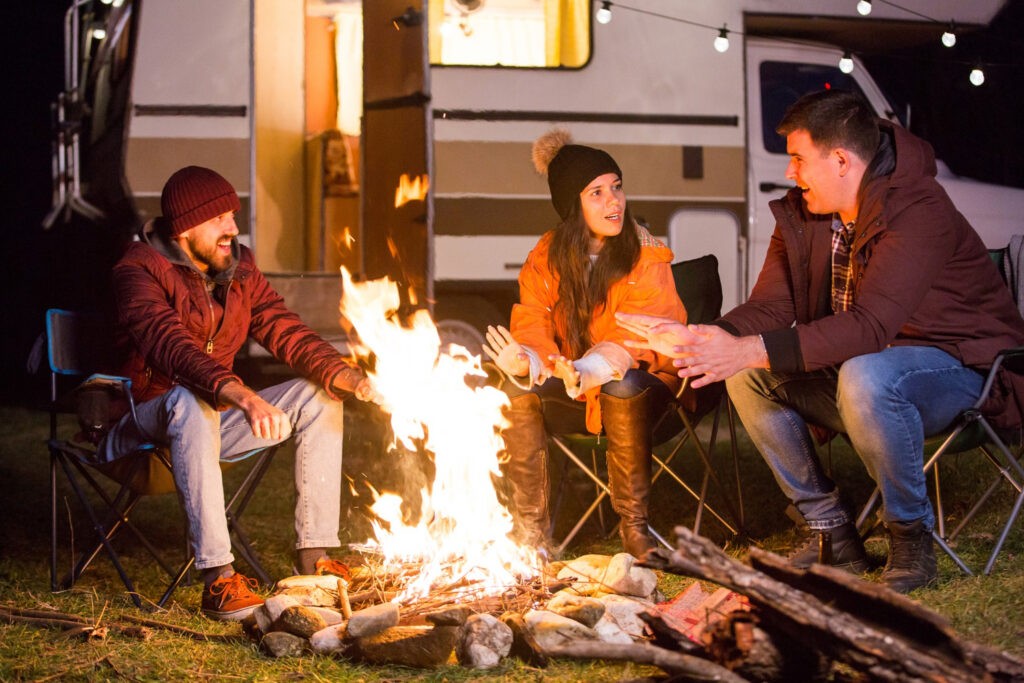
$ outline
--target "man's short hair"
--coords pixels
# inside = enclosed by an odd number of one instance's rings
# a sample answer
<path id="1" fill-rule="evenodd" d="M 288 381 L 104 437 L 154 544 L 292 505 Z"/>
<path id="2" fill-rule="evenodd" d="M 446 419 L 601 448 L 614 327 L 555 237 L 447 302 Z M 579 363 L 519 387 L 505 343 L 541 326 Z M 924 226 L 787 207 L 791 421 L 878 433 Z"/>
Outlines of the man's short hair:
<path id="1" fill-rule="evenodd" d="M 787 136 L 798 129 L 806 130 L 817 147 L 824 150 L 830 150 L 840 147 L 851 150 L 867 163 L 874 157 L 879 141 L 879 129 L 874 115 L 869 105 L 859 95 L 834 89 L 810 93 L 800 98 L 787 109 L 776 130 L 780 135 Z"/>

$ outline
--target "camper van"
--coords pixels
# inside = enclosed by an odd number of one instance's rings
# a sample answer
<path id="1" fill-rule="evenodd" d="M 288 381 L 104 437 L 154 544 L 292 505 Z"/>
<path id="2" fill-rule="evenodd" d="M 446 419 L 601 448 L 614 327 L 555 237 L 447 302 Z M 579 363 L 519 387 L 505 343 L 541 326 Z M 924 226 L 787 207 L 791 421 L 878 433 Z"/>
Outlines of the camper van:
<path id="1" fill-rule="evenodd" d="M 91 126 L 77 143 L 92 150 L 91 169 L 104 149 L 138 222 L 159 213 L 159 193 L 165 179 L 182 165 L 197 164 L 216 168 L 237 187 L 244 207 L 237 222 L 258 263 L 289 302 L 310 324 L 343 343 L 337 311 L 342 266 L 361 278 L 391 277 L 401 283 L 409 305 L 431 307 L 444 338 L 478 350 L 483 327 L 508 320 L 519 269 L 538 237 L 557 223 L 545 182 L 529 161 L 532 141 L 552 127 L 567 128 L 577 142 L 605 148 L 618 160 L 633 213 L 669 244 L 678 261 L 713 252 L 718 257 L 726 308 L 745 300 L 760 268 L 774 227 L 767 204 L 787 190 L 785 141 L 773 131 L 786 106 L 806 92 L 830 87 L 860 91 L 879 116 L 906 123 L 857 58 L 846 53 L 851 48 L 938 40 L 944 27 L 921 16 L 952 20 L 963 30 L 989 24 L 1004 0 L 903 0 L 901 6 L 877 2 L 864 17 L 853 0 L 634 0 L 622 3 L 595 0 L 112 0 L 108 3 L 76 1 L 69 12 L 69 27 L 81 38 L 68 58 L 83 70 L 81 97 L 91 104 Z M 940 182 L 991 248 L 1005 245 L 1024 211 L 1024 191 L 957 178 L 940 162 Z M 102 186 L 81 169 L 83 188 Z"/>

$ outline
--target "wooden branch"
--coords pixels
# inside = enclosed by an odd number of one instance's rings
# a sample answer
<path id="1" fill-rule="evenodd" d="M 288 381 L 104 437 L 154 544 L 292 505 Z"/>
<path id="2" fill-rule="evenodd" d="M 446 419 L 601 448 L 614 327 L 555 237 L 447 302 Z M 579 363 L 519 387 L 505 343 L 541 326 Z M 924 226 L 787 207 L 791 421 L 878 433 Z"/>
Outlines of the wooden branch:
<path id="1" fill-rule="evenodd" d="M 555 648 L 546 649 L 548 656 L 582 659 L 596 659 L 635 662 L 633 663 L 656 666 L 672 676 L 675 681 L 721 681 L 727 683 L 744 683 L 744 679 L 734 674 L 727 669 L 705 659 L 691 656 L 643 643 L 630 644 L 580 640 Z"/>
<path id="2" fill-rule="evenodd" d="M 500 620 L 509 627 L 513 635 L 513 641 L 510 653 L 528 665 L 540 668 L 547 668 L 549 660 L 547 655 L 537 642 L 527 625 L 523 616 L 517 612 L 508 611 L 501 615 Z"/>
<path id="3" fill-rule="evenodd" d="M 730 557 L 709 541 L 694 534 L 684 527 L 676 527 L 678 549 L 667 562 L 657 559 L 651 561 L 665 570 L 714 582 L 747 596 L 763 619 L 765 628 L 777 628 L 790 638 L 796 639 L 879 680 L 979 681 L 1003 678 L 1004 674 L 991 672 L 958 654 L 964 649 L 952 635 L 943 643 L 944 630 L 941 618 L 927 619 L 917 615 L 918 623 L 931 624 L 929 640 L 935 644 L 925 649 L 904 634 L 866 622 L 810 594 L 777 580 Z M 893 604 L 902 604 L 900 597 Z"/>
<path id="4" fill-rule="evenodd" d="M 780 556 L 755 548 L 750 549 L 750 562 L 754 568 L 788 585 L 815 596 L 822 601 L 878 628 L 899 633 L 922 648 L 938 648 L 951 657 L 962 659 L 964 655 L 963 646 L 947 620 L 939 614 L 900 594 L 896 593 L 881 584 L 865 581 L 850 573 L 833 567 L 816 564 L 807 570 L 796 569 Z"/>
<path id="5" fill-rule="evenodd" d="M 21 608 L 14 606 L 5 605 L 0 607 L 0 617 L 6 613 L 22 616 L 31 617 L 38 617 L 46 619 L 57 619 L 81 623 L 91 623 L 91 621 L 83 617 L 76 615 L 47 610 L 37 610 Z"/>
<path id="6" fill-rule="evenodd" d="M 59 613 L 48 613 L 36 611 L 30 611 L 36 614 L 45 615 L 49 614 L 49 616 L 33 616 L 14 613 L 5 609 L 0 609 L 0 622 L 12 624 L 18 623 L 40 627 L 53 628 L 58 628 L 66 630 L 84 627 L 92 627 L 88 621 Z"/>
<path id="7" fill-rule="evenodd" d="M 125 614 L 121 618 L 133 623 L 157 629 L 165 630 L 180 634 L 196 640 L 204 640 L 226 642 L 236 642 L 244 639 L 241 635 L 225 634 L 209 634 L 178 626 L 162 622 Z"/>

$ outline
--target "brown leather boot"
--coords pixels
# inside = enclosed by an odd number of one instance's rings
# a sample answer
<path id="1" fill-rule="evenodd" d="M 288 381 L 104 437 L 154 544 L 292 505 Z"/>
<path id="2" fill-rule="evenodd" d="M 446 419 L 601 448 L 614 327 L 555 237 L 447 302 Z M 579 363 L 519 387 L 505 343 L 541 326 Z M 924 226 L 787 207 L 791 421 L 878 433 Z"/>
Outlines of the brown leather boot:
<path id="1" fill-rule="evenodd" d="M 510 485 L 514 519 L 513 536 L 519 542 L 527 545 L 546 546 L 549 527 L 548 503 L 547 440 L 542 418 L 540 397 L 532 392 L 511 398 L 511 407 L 505 411 L 505 416 L 512 423 L 502 432 L 507 460 L 501 467 Z"/>
<path id="2" fill-rule="evenodd" d="M 642 560 L 647 551 L 657 547 L 648 533 L 647 509 L 652 477 L 651 441 L 649 419 L 649 388 L 632 398 L 624 399 L 602 394 L 600 398 L 602 421 L 608 441 L 607 462 L 612 505 L 620 517 L 620 533 L 625 551 Z"/>

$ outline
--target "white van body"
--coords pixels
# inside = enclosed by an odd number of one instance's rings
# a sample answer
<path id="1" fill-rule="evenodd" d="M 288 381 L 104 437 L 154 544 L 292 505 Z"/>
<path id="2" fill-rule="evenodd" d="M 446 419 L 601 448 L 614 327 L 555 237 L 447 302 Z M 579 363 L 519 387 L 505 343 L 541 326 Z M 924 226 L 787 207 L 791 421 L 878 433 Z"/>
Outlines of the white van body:
<path id="1" fill-rule="evenodd" d="M 429 67 L 425 80 L 430 171 L 427 278 L 439 307 L 448 296 L 460 303 L 443 310 L 474 328 L 501 321 L 502 305 L 488 307 L 499 292 L 514 292 L 518 270 L 538 237 L 557 223 L 545 180 L 536 174 L 529 159 L 532 141 L 555 125 L 568 128 L 576 141 L 609 150 L 623 169 L 625 189 L 635 213 L 670 244 L 678 260 L 714 253 L 719 259 L 726 309 L 744 300 L 758 273 L 773 229 L 767 202 L 784 194 L 787 155 L 765 149 L 760 71 L 764 62 L 835 66 L 844 52 L 837 47 L 746 35 L 779 19 L 859 22 L 852 0 L 695 0 L 633 0 L 646 14 L 615 6 L 609 24 L 591 23 L 591 59 L 580 69 Z M 283 274 L 278 282 L 289 299 L 285 274 L 304 274 L 288 302 L 322 328 L 336 323 L 336 273 L 313 275 L 303 255 L 310 234 L 297 226 L 318 211 L 304 187 L 309 160 L 303 122 L 302 43 L 304 3 L 261 0 L 135 0 L 140 13 L 124 171 L 141 216 L 157 214 L 160 187 L 171 172 L 189 163 L 216 167 L 236 186 L 243 201 L 242 227 L 263 270 Z M 1024 212 L 1024 191 L 954 177 L 940 161 L 940 182 L 990 247 L 1005 246 Z M 911 9 L 966 25 L 986 25 L 1004 4 L 1003 0 L 903 0 Z M 879 115 L 894 118 L 885 97 L 857 59 L 851 76 Z M 907 22 L 914 17 L 884 3 L 877 3 L 871 18 Z M 717 32 L 705 28 L 725 25 L 732 29 L 730 49 L 720 54 L 710 46 Z M 301 288 L 328 279 L 326 301 Z M 668 20 L 657 15 L 682 17 L 703 27 Z"/>

